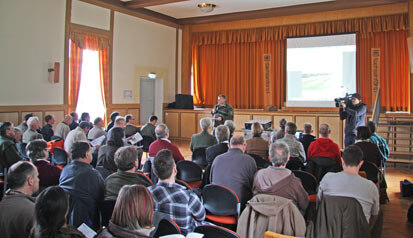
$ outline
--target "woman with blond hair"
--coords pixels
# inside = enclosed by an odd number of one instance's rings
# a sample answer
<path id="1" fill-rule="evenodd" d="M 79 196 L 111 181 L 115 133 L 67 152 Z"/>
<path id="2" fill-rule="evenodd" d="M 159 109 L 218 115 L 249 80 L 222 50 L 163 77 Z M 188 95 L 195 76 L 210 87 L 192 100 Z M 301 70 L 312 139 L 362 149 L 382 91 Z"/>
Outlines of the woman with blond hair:
<path id="1" fill-rule="evenodd" d="M 251 127 L 252 131 L 253 138 L 247 140 L 246 153 L 258 155 L 264 159 L 268 160 L 269 142 L 261 137 L 262 133 L 263 133 L 263 129 L 262 125 L 258 122 L 254 122 Z"/>
<path id="2" fill-rule="evenodd" d="M 96 238 L 105 238 L 116 237 L 123 238 L 136 237 L 143 238 L 150 237 L 150 234 L 154 229 L 152 222 L 154 203 L 152 196 L 148 190 L 143 185 L 126 185 L 121 188 L 118 196 L 111 219 L 107 228 L 102 229 L 97 235 Z"/>

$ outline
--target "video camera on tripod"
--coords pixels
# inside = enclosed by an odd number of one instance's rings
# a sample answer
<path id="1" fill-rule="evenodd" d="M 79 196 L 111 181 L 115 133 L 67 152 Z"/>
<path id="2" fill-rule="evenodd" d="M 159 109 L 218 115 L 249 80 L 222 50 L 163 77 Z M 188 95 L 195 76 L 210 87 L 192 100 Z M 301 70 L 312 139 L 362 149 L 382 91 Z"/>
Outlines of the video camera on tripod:
<path id="1" fill-rule="evenodd" d="M 343 103 L 343 102 L 347 105 L 352 103 L 352 100 L 353 94 L 349 94 L 347 92 L 345 96 L 340 98 L 336 98 L 334 99 L 335 103 L 336 108 L 337 107 L 341 107 L 341 103 Z"/>

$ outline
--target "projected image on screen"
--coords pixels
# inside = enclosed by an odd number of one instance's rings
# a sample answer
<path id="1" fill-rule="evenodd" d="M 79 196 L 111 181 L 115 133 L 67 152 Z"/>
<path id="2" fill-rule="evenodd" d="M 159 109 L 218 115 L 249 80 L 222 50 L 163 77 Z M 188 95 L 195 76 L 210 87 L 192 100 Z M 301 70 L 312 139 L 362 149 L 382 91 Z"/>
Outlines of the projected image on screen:
<path id="1" fill-rule="evenodd" d="M 355 34 L 347 34 L 345 35 L 338 35 L 314 37 L 291 38 L 287 39 L 287 106 L 294 107 L 334 107 L 334 98 L 343 96 L 347 93 L 352 93 L 356 92 L 356 41 Z"/>

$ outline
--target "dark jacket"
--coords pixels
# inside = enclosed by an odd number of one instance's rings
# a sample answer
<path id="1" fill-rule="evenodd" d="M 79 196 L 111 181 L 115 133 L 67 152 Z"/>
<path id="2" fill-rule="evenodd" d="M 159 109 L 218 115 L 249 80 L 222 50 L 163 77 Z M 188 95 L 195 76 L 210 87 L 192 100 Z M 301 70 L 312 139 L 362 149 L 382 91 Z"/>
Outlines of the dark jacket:
<path id="1" fill-rule="evenodd" d="M 138 132 L 140 132 L 140 128 L 130 124 L 126 125 L 126 126 L 124 130 L 125 134 L 125 138 L 126 136 L 127 138 L 134 135 Z"/>
<path id="2" fill-rule="evenodd" d="M 17 148 L 13 138 L 6 136 L 0 136 L 0 162 L 3 166 L 4 167 L 8 168 L 15 163 L 23 159 L 20 156 Z"/>
<path id="3" fill-rule="evenodd" d="M 216 113 L 212 113 L 212 110 L 211 113 L 214 118 L 222 117 L 221 118 L 223 119 L 220 121 L 214 120 L 214 127 L 216 127 L 224 124 L 226 120 L 233 120 L 234 116 L 234 110 L 230 104 L 226 103 L 223 105 L 217 104 L 214 106 L 215 112 Z"/>
<path id="4" fill-rule="evenodd" d="M 118 149 L 123 146 L 108 145 L 104 145 L 99 149 L 98 156 L 98 160 L 97 164 L 98 166 L 102 166 L 112 172 L 116 172 L 117 171 L 117 167 L 114 161 L 114 155 L 117 150 Z"/>
<path id="5" fill-rule="evenodd" d="M 104 196 L 104 181 L 100 173 L 89 164 L 75 160 L 73 160 L 70 164 L 64 167 L 61 174 L 59 182 L 60 182 L 59 186 L 63 188 L 66 192 L 70 194 L 70 206 L 68 223 L 76 227 L 77 227 L 84 223 L 93 228 L 96 228 L 97 221 L 96 219 L 97 209 Z"/>
<path id="6" fill-rule="evenodd" d="M 50 141 L 52 136 L 54 135 L 54 132 L 52 126 L 53 125 L 47 124 L 41 129 L 41 135 L 42 133 L 43 137 L 46 141 Z"/>
<path id="7" fill-rule="evenodd" d="M 71 124 L 69 126 L 70 130 L 73 130 L 77 128 L 79 124 L 78 122 L 77 124 L 77 122 L 73 120 Z"/>
<path id="8" fill-rule="evenodd" d="M 68 225 L 65 227 L 60 228 L 58 232 L 52 237 L 56 238 L 81 238 L 85 237 L 83 234 L 74 227 L 70 225 Z M 35 238 L 35 232 L 33 231 L 30 237 L 31 238 Z"/>
<path id="9" fill-rule="evenodd" d="M 205 131 L 202 131 L 202 132 L 192 135 L 190 144 L 190 148 L 192 152 L 196 150 L 198 148 L 207 148 L 213 145 L 217 144 L 217 139 L 212 135 Z"/>
<path id="10" fill-rule="evenodd" d="M 303 145 L 306 155 L 308 155 L 308 149 L 311 143 L 316 140 L 316 137 L 312 135 L 304 134 L 306 135 L 302 135 L 302 136 L 299 140 Z M 308 158 L 307 159 L 308 161 Z"/>
<path id="11" fill-rule="evenodd" d="M 365 121 L 366 113 L 367 109 L 365 104 L 360 103 L 354 106 L 353 104 L 349 103 L 346 107 L 345 111 L 341 106 L 339 110 L 340 120 L 346 120 L 345 125 L 345 135 L 356 135 L 356 128 L 360 126 L 364 126 L 365 125 Z"/>
<path id="12" fill-rule="evenodd" d="M 107 125 L 106 132 L 109 132 L 111 128 L 112 129 L 114 126 L 114 121 L 112 121 Z"/>
<path id="13" fill-rule="evenodd" d="M 309 231 L 314 231 L 314 233 L 308 231 L 307 237 L 327 238 L 334 237 L 349 238 L 358 237 L 369 238 L 370 236 L 369 226 L 360 204 L 356 199 L 348 197 L 323 196 L 321 203 L 318 208 L 314 229 Z"/>
<path id="14" fill-rule="evenodd" d="M 155 130 L 155 126 L 148 122 L 148 123 L 145 124 L 141 129 L 141 133 L 142 137 L 145 136 L 151 137 L 154 140 L 158 139 L 156 137 Z"/>
<path id="15" fill-rule="evenodd" d="M 147 187 L 153 185 L 141 178 L 138 174 L 134 173 L 128 173 L 123 171 L 119 171 L 117 172 L 112 174 L 107 177 L 105 181 L 105 199 L 107 199 L 116 200 L 119 192 L 121 188 L 125 185 L 141 184 Z"/>
<path id="16" fill-rule="evenodd" d="M 37 167 L 39 175 L 39 185 L 41 188 L 45 188 L 50 186 L 57 185 L 59 184 L 59 180 L 61 172 L 61 170 L 57 167 L 53 165 L 49 162 L 44 160 L 38 160 L 33 163 Z"/>
<path id="17" fill-rule="evenodd" d="M 99 231 L 95 238 L 111 238 L 115 237 L 120 238 L 149 238 L 148 234 L 146 234 L 148 230 L 144 229 L 136 230 L 130 230 L 126 228 L 124 228 L 114 224 L 110 221 L 108 227 L 103 229 Z"/>
<path id="18" fill-rule="evenodd" d="M 376 164 L 377 167 L 381 167 L 381 163 L 383 159 L 377 145 L 370 142 L 364 141 L 360 141 L 355 144 L 355 145 L 359 147 L 363 152 L 363 159 L 364 161 L 368 161 L 372 163 Z"/>

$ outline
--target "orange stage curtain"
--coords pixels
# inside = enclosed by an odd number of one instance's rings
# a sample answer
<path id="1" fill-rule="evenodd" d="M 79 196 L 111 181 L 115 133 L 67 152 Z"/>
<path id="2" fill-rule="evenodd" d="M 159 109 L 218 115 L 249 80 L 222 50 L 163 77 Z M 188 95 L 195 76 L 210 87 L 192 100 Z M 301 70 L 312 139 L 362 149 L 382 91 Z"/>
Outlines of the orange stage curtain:
<path id="1" fill-rule="evenodd" d="M 370 56 L 370 49 L 367 44 L 378 44 L 383 47 L 381 72 L 382 104 L 386 109 L 394 111 L 399 110 L 409 110 L 410 94 L 407 51 L 405 33 L 395 33 L 399 32 L 407 32 L 408 24 L 408 14 L 402 14 L 395 15 L 305 24 L 280 26 L 264 28 L 209 32 L 198 32 L 192 34 L 192 68 L 194 103 L 198 105 L 210 106 L 215 104 L 217 96 L 221 93 L 227 94 L 229 102 L 236 108 L 264 108 L 264 85 L 263 54 L 271 54 L 271 67 L 273 96 L 272 103 L 279 108 L 283 106 L 286 96 L 286 37 L 323 35 L 358 32 L 360 36 L 358 40 L 358 81 L 359 89 L 363 96 L 363 101 L 371 105 L 374 99 L 371 95 L 371 80 L 368 76 L 371 70 L 367 62 Z M 398 86 L 403 86 L 404 90 L 399 97 L 394 93 Z M 400 49 L 396 49 L 401 44 Z"/>
<path id="2" fill-rule="evenodd" d="M 399 31 L 394 31 L 367 33 L 362 33 L 359 38 L 360 66 L 360 86 L 362 98 L 367 105 L 373 105 L 376 96 L 372 94 L 371 57 L 371 48 L 380 48 L 380 76 L 381 100 L 381 106 L 385 107 L 386 111 L 410 111 L 410 82 L 409 59 L 407 44 L 408 30 L 401 30 Z"/>
<path id="3" fill-rule="evenodd" d="M 81 78 L 82 60 L 83 56 L 82 55 L 82 50 L 75 42 L 71 41 L 70 42 L 70 46 L 69 69 L 69 87 L 68 102 L 69 110 L 70 112 L 75 111 L 77 105 L 80 83 Z"/>

